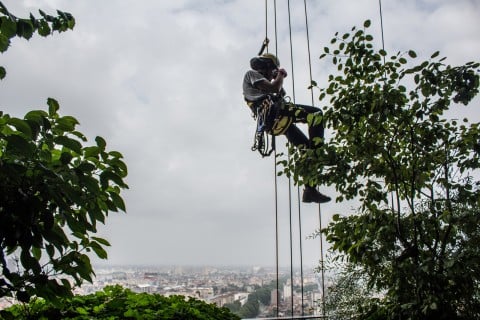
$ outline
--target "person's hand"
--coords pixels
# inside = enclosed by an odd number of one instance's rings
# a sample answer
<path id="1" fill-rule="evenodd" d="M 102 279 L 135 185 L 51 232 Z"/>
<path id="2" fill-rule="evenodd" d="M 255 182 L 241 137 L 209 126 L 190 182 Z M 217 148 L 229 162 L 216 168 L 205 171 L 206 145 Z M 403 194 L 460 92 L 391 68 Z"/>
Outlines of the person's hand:
<path id="1" fill-rule="evenodd" d="M 278 74 L 283 76 L 284 78 L 287 77 L 287 73 L 285 69 L 281 68 L 279 69 L 278 70 Z"/>

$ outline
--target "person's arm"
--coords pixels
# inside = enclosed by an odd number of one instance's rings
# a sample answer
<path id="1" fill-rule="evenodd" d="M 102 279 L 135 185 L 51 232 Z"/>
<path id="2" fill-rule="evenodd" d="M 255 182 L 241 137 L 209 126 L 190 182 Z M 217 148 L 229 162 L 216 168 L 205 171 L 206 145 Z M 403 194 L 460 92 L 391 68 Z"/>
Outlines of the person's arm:
<path id="1" fill-rule="evenodd" d="M 279 93 L 282 88 L 284 79 L 287 75 L 286 71 L 283 68 L 279 69 L 276 77 L 273 81 L 269 81 L 265 79 L 255 83 L 255 86 L 259 89 L 267 93 Z"/>

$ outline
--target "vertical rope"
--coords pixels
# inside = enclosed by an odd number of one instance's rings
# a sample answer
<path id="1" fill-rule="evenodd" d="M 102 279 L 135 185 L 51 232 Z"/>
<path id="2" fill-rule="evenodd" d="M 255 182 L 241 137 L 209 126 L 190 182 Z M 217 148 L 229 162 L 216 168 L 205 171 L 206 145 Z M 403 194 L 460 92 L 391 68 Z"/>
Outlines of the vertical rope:
<path id="1" fill-rule="evenodd" d="M 274 155 L 275 177 L 275 209 L 276 231 L 276 316 L 279 317 L 279 302 L 280 298 L 279 283 L 279 238 L 278 209 L 278 200 L 277 177 L 277 165 L 276 161 L 277 157 L 276 149 L 275 147 Z M 278 58 L 278 39 L 277 32 L 278 34 L 277 27 L 277 11 L 276 0 L 274 0 L 274 27 L 275 49 L 275 54 Z M 266 11 L 267 9 L 267 0 L 266 1 Z M 274 135 L 271 139 L 275 139 Z"/>
<path id="2" fill-rule="evenodd" d="M 313 80 L 312 71 L 311 53 L 310 44 L 309 28 L 308 17 L 308 13 L 306 0 L 304 0 L 304 11 L 306 32 L 307 42 L 308 62 L 309 70 L 309 79 L 311 84 Z M 323 238 L 322 234 L 320 232 L 320 251 L 321 255 L 320 262 L 321 267 L 322 287 L 322 314 L 325 318 L 325 276 L 324 261 Z M 319 227 L 320 231 L 322 228 L 321 206 L 319 203 L 318 207 Z M 311 96 L 311 100 L 312 106 L 315 106 L 313 90 L 313 87 L 310 88 Z"/>
<path id="3" fill-rule="evenodd" d="M 298 205 L 298 210 L 299 232 L 299 239 L 300 239 L 299 243 L 300 257 L 300 267 L 301 289 L 301 315 L 305 317 L 304 304 L 305 306 L 304 299 L 304 283 L 303 262 L 303 254 L 302 237 L 301 216 L 300 200 L 297 201 Z M 297 187 L 297 199 L 300 199 L 300 189 L 301 188 Z"/>
<path id="4" fill-rule="evenodd" d="M 383 19 L 382 7 L 381 0 L 379 0 L 379 9 L 380 17 L 381 29 L 382 45 L 382 49 L 385 50 L 384 34 Z M 383 58 L 384 63 L 385 65 L 385 55 Z"/>
<path id="5" fill-rule="evenodd" d="M 310 84 L 311 84 L 313 79 L 312 72 L 311 52 L 310 46 L 309 27 L 308 20 L 307 7 L 306 0 L 304 0 L 305 24 L 306 28 L 307 46 L 308 57 L 309 73 Z M 315 106 L 314 100 L 313 87 L 310 88 L 311 96 L 311 100 L 312 106 Z"/>
<path id="6" fill-rule="evenodd" d="M 280 296 L 279 289 L 279 235 L 278 212 L 278 198 L 277 179 L 277 175 L 276 156 L 277 158 L 276 150 L 274 150 L 274 163 L 275 171 L 274 169 L 275 176 L 274 181 L 275 179 L 275 232 L 276 254 L 276 308 L 276 315 L 278 318 L 279 314 L 279 300 Z"/>
<path id="7" fill-rule="evenodd" d="M 289 207 L 289 233 L 290 239 L 289 237 L 290 245 L 290 290 L 291 310 L 291 314 L 293 317 L 294 311 L 293 287 L 293 244 L 292 246 L 293 240 L 292 219 L 292 204 L 291 197 L 292 199 L 291 192 L 291 179 L 289 176 L 288 183 Z M 290 155 L 288 152 L 288 161 L 290 161 Z"/>
<path id="8" fill-rule="evenodd" d="M 274 194 L 275 202 L 275 254 L 276 276 L 276 316 L 279 317 L 279 302 L 280 298 L 279 283 L 279 239 L 278 204 L 278 187 L 276 158 L 277 158 L 276 148 L 274 148 L 274 188 L 275 196 Z M 277 29 L 276 0 L 274 0 L 274 19 L 275 27 L 274 25 L 275 41 L 275 52 L 277 55 Z M 265 39 L 268 39 L 268 0 L 265 0 Z M 266 48 L 268 54 L 268 44 Z M 276 139 L 273 135 L 272 139 Z M 274 144 L 274 140 L 272 141 Z"/>
<path id="9" fill-rule="evenodd" d="M 294 104 L 296 103 L 295 90 L 294 62 L 293 55 L 292 29 L 291 18 L 290 0 L 287 0 L 288 18 L 289 35 L 290 49 L 291 71 L 292 85 L 292 99 Z M 290 218 L 290 253 L 291 287 L 291 311 L 292 317 L 294 313 L 293 290 L 293 243 L 292 220 L 292 216 L 291 195 L 290 197 L 291 190 L 290 177 L 289 180 L 289 190 L 290 212 L 289 214 Z M 299 215 L 300 218 L 300 205 L 298 205 Z M 301 220 L 300 221 L 299 226 L 301 234 Z M 290 162 L 290 154 L 288 153 L 289 157 L 288 158 L 288 162 Z M 300 257 L 303 254 L 300 250 Z M 303 293 L 302 298 L 303 300 Z M 302 307 L 303 310 L 303 304 Z"/>
<path id="10" fill-rule="evenodd" d="M 268 39 L 268 0 L 265 0 L 265 39 Z M 266 49 L 267 51 L 268 54 L 268 45 Z"/>
<path id="11" fill-rule="evenodd" d="M 320 233 L 320 244 L 321 258 L 320 262 L 321 268 L 322 288 L 322 316 L 324 317 L 326 316 L 326 312 L 325 307 L 326 307 L 325 296 L 325 272 L 324 257 L 323 240 L 323 236 L 321 232 Z M 319 218 L 320 232 L 322 228 L 322 222 L 321 207 L 319 203 L 318 210 L 319 214 Z"/>

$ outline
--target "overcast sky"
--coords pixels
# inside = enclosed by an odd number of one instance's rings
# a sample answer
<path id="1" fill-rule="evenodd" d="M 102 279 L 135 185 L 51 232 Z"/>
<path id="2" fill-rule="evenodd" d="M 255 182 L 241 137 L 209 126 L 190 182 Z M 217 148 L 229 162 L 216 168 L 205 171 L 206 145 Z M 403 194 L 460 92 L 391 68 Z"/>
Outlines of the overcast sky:
<path id="1" fill-rule="evenodd" d="M 115 0 L 105 1 L 83 0 L 2 0 L 13 14 L 27 17 L 30 12 L 38 16 L 38 8 L 53 15 L 56 9 L 72 13 L 76 19 L 75 30 L 45 38 L 36 36 L 30 40 L 15 39 L 8 51 L 1 56 L 0 62 L 7 70 L 7 77 L 0 84 L 0 109 L 12 115 L 21 117 L 30 109 L 46 109 L 46 99 L 51 96 L 59 101 L 61 115 L 73 115 L 81 122 L 79 130 L 87 135 L 91 145 L 97 135 L 105 137 L 109 149 L 122 152 L 129 169 L 128 182 L 130 189 L 122 193 L 127 205 L 127 214 L 113 212 L 98 232 L 111 242 L 108 264 L 275 265 L 275 202 L 273 157 L 261 159 L 259 154 L 250 150 L 253 141 L 254 123 L 242 99 L 241 86 L 243 75 L 249 66 L 249 59 L 257 53 L 265 35 L 265 0 Z M 382 0 L 385 50 L 392 53 L 414 49 L 422 62 L 438 49 L 452 66 L 480 59 L 480 0 Z M 336 31 L 345 32 L 369 19 L 373 22 L 370 31 L 381 48 L 379 0 L 309 0 L 307 4 L 313 77 L 322 86 L 332 69 L 328 59 L 317 59 Z M 296 101 L 310 104 L 304 8 L 304 0 L 291 0 L 291 13 Z M 320 239 L 306 239 L 319 225 L 318 205 L 301 204 L 303 263 L 308 267 L 316 265 L 320 256 Z M 289 227 L 288 181 L 281 176 L 278 181 L 280 257 L 281 265 L 289 265 Z M 277 0 L 278 51 L 280 60 L 290 73 L 285 89 L 292 93 L 287 0 Z M 332 202 L 322 205 L 323 227 L 334 213 L 350 214 L 354 204 Z M 296 189 L 293 189 L 294 264 L 299 265 L 299 230 Z M 459 107 L 458 114 L 467 114 L 472 121 L 480 121 L 478 96 L 470 108 Z M 273 40 L 273 16 L 269 11 L 269 37 Z M 324 193 L 335 196 L 334 189 L 323 189 Z M 285 141 L 282 136 L 278 143 L 281 152 Z M 269 1 L 269 9 L 273 9 L 273 1 Z"/>

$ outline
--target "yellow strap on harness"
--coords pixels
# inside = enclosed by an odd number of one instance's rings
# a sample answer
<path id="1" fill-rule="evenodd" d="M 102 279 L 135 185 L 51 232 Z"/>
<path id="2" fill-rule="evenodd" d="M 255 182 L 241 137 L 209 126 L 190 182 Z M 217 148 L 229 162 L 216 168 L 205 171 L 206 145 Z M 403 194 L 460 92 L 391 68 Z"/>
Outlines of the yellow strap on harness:
<path id="1" fill-rule="evenodd" d="M 293 120 L 291 117 L 285 116 L 281 116 L 277 118 L 276 118 L 273 125 L 271 134 L 275 135 L 279 135 L 284 134 L 291 124 L 292 124 Z"/>
<path id="2" fill-rule="evenodd" d="M 286 116 L 281 115 L 276 117 L 272 126 L 272 128 L 268 133 L 276 136 L 279 135 L 284 134 L 289 127 L 293 122 L 294 119 L 292 117 Z M 268 99 L 265 99 L 259 106 L 259 108 L 267 108 L 271 107 L 271 105 Z M 256 103 L 250 101 L 246 101 L 248 107 L 249 107 L 252 111 Z"/>

